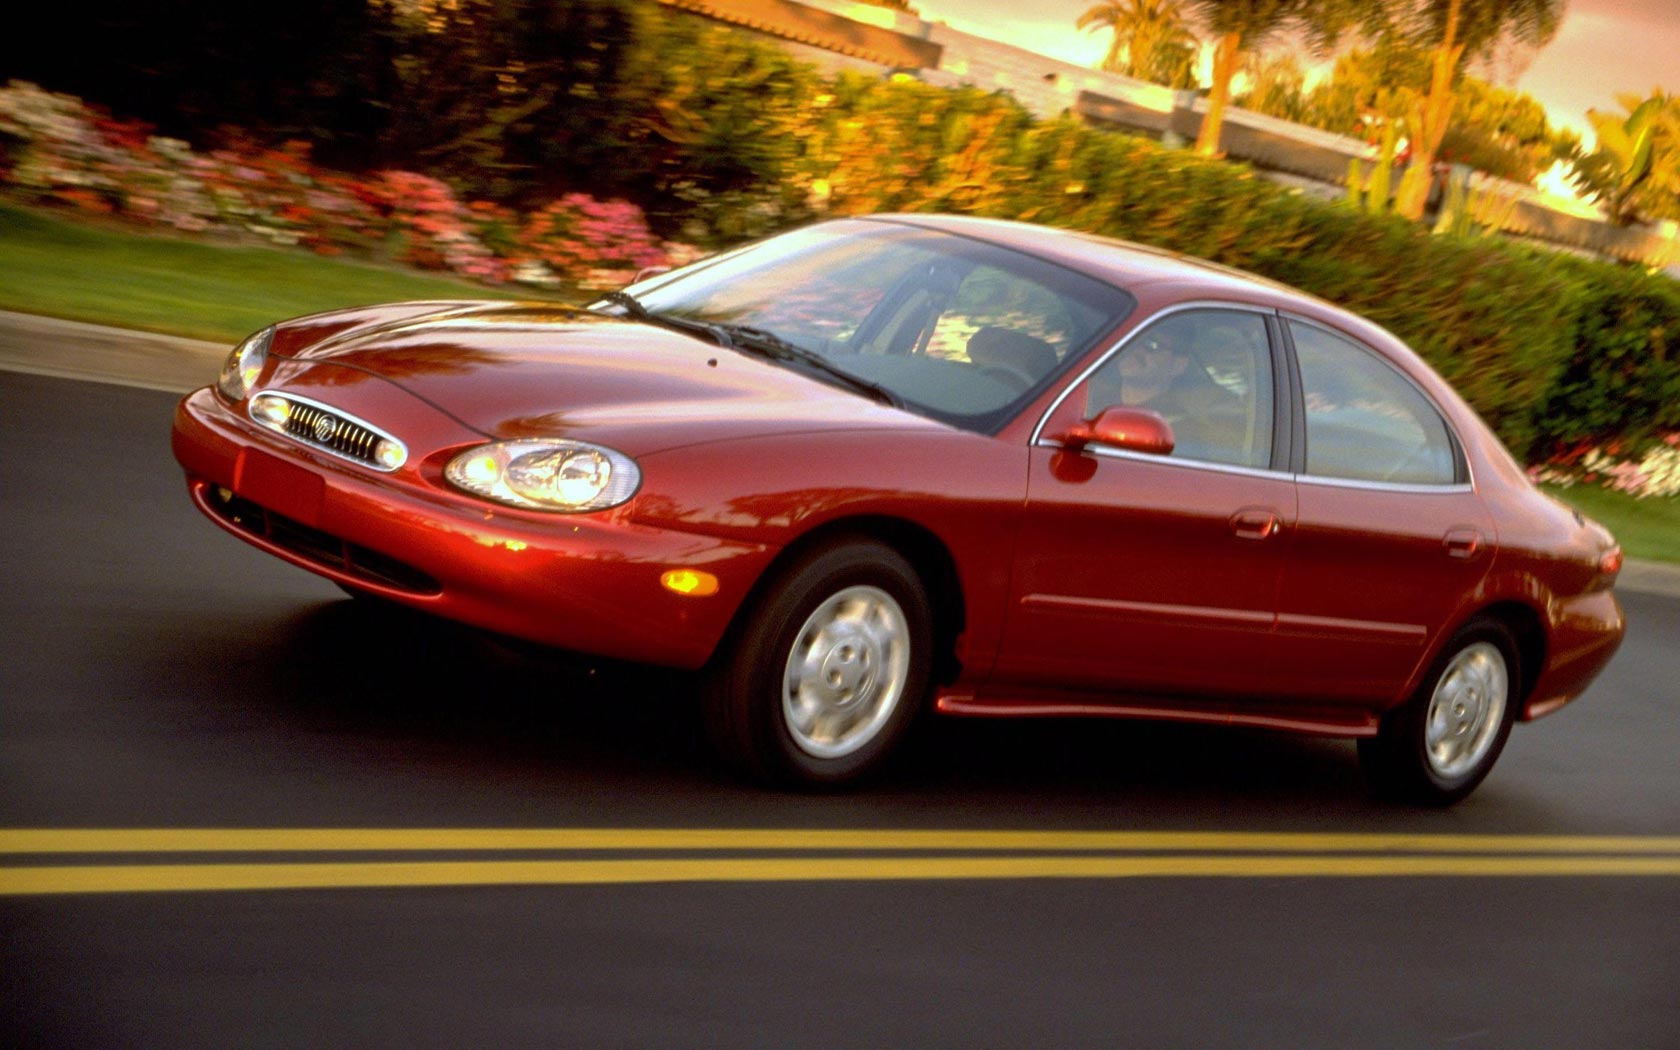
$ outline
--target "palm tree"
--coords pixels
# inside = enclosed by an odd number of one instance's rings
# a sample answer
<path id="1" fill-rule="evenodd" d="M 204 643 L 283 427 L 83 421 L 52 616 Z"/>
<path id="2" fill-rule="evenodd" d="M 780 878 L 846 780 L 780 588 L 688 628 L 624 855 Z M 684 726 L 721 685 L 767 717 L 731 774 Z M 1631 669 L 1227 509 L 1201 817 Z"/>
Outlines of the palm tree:
<path id="1" fill-rule="evenodd" d="M 1188 29 L 1176 0 L 1103 0 L 1080 15 L 1076 22 L 1077 28 L 1084 30 L 1109 28 L 1113 34 L 1108 50 L 1101 64 L 1104 70 L 1170 84 L 1175 79 L 1174 56 L 1194 49 L 1195 39 Z"/>
<path id="2" fill-rule="evenodd" d="M 1194 150 L 1204 156 L 1217 156 L 1224 114 L 1230 100 L 1232 79 L 1241 67 L 1244 55 L 1258 49 L 1270 36 L 1287 29 L 1301 29 L 1323 46 L 1336 37 L 1343 24 L 1352 20 L 1354 6 L 1347 0 L 1189 0 L 1205 29 L 1213 35 L 1215 44 L 1208 106 Z"/>
<path id="3" fill-rule="evenodd" d="M 1537 48 L 1550 41 L 1559 27 L 1567 0 L 1384 0 L 1367 8 L 1366 27 L 1403 37 L 1431 52 L 1431 77 L 1428 92 L 1412 119 L 1415 126 L 1412 161 L 1427 175 L 1442 144 L 1454 111 L 1454 82 L 1468 58 L 1485 55 L 1506 39 Z M 1397 210 L 1413 219 L 1421 218 L 1427 200 L 1429 178 L 1413 180 L 1414 191 L 1397 203 Z"/>

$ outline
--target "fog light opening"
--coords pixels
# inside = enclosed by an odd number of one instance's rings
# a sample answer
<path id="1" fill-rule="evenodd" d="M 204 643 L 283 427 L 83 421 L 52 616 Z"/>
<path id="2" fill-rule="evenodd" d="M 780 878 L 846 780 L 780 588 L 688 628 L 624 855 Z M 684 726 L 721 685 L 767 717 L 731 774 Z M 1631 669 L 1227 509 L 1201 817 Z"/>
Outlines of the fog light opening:
<path id="1" fill-rule="evenodd" d="M 291 414 L 291 404 L 284 398 L 271 395 L 260 395 L 252 401 L 251 411 L 259 420 L 277 429 L 285 429 Z"/>
<path id="2" fill-rule="evenodd" d="M 400 443 L 386 439 L 380 439 L 374 447 L 374 458 L 380 466 L 387 470 L 396 470 L 405 463 L 407 454 L 405 449 Z"/>

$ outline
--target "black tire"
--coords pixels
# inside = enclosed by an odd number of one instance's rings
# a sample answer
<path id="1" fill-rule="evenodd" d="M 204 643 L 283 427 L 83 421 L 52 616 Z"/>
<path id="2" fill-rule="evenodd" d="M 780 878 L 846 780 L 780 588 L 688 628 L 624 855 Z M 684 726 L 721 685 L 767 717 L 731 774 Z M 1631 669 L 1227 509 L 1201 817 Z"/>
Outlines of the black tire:
<path id="1" fill-rule="evenodd" d="M 876 770 L 903 738 L 925 702 L 931 666 L 932 612 L 924 587 L 912 566 L 894 549 L 872 540 L 844 539 L 818 546 L 776 574 L 759 593 L 703 676 L 702 699 L 708 737 L 719 754 L 735 770 L 755 780 L 788 787 L 829 788 L 854 784 Z M 804 652 L 803 667 L 796 670 L 795 652 Z"/>
<path id="2" fill-rule="evenodd" d="M 1433 806 L 1451 805 L 1471 793 L 1489 773 L 1507 741 L 1523 691 L 1517 643 L 1507 626 L 1493 619 L 1476 619 L 1459 629 L 1442 649 L 1411 699 L 1385 716 L 1375 737 L 1360 739 L 1358 749 L 1362 770 L 1372 791 L 1380 797 Z"/>

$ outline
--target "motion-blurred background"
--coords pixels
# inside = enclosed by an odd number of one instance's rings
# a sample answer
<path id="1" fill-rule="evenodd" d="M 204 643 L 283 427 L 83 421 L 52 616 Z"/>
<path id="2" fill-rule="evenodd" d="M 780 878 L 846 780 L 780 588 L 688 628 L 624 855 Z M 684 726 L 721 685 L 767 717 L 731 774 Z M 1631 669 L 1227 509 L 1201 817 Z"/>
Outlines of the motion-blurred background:
<path id="1" fill-rule="evenodd" d="M 831 0 L 322 0 L 248 6 L 192 0 L 137 5 L 102 1 L 33 9 L 30 30 L 0 37 L 0 307 L 226 341 L 281 316 L 355 302 L 440 295 L 580 297 L 739 241 L 836 214 L 926 210 L 975 213 L 1078 228 L 1174 249 L 1278 278 L 1369 315 L 1405 338 L 1461 389 L 1535 474 L 1614 527 L 1634 556 L 1680 559 L 1680 263 L 1680 99 L 1651 84 L 1650 54 L 1680 54 L 1680 15 L 1655 7 L 1555 0 L 1112 0 L 1040 5 L 1030 17 L 989 0 L 944 0 L 941 11 Z M 1587 71 L 1604 96 L 1590 112 L 1570 108 L 1607 24 L 1625 37 L 1625 63 Z M 1558 71 L 1526 76 L 1556 46 L 1583 57 Z"/>

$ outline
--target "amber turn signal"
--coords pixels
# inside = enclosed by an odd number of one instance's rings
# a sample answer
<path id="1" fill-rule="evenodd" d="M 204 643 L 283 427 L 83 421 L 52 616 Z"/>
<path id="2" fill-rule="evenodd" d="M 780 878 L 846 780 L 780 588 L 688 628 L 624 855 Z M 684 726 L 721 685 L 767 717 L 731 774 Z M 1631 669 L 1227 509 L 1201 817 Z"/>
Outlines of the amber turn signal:
<path id="1" fill-rule="evenodd" d="M 681 595 L 699 597 L 711 596 L 718 592 L 719 582 L 717 577 L 709 573 L 688 569 L 673 569 L 662 574 L 660 581 L 665 588 Z"/>

